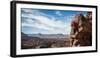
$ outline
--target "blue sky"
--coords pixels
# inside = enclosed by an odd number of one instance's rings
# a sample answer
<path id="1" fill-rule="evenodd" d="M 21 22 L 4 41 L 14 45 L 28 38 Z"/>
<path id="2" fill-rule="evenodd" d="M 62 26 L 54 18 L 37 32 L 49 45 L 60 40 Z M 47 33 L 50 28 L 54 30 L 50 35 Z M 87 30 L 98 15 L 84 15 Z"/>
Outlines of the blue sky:
<path id="1" fill-rule="evenodd" d="M 22 8 L 21 11 L 21 20 L 22 24 L 21 22 L 22 33 L 23 32 L 27 34 L 35 34 L 39 33 L 44 34 L 60 34 L 58 33 L 63 34 L 69 34 L 71 29 L 70 25 L 73 18 L 76 14 L 83 13 L 81 14 L 86 15 L 86 12 L 84 11 L 79 11 L 65 10 L 54 10 L 42 9 L 38 9 L 26 8 Z"/>

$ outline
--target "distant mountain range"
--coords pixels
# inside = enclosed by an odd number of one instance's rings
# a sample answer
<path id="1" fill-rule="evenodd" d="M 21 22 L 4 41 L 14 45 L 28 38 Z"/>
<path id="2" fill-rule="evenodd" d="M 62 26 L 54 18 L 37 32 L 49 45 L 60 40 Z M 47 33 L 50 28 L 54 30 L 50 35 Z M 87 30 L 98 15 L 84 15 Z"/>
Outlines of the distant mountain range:
<path id="1" fill-rule="evenodd" d="M 34 37 L 45 38 L 58 38 L 56 39 L 65 38 L 69 38 L 69 35 L 65 34 L 29 34 L 28 36 Z"/>
<path id="2" fill-rule="evenodd" d="M 24 39 L 34 39 L 32 38 L 37 39 L 41 39 L 37 37 L 27 36 L 29 35 L 22 32 L 21 33 L 21 38 Z"/>
<path id="3" fill-rule="evenodd" d="M 49 39 L 58 39 L 65 38 L 69 38 L 70 36 L 66 34 L 26 34 L 22 32 L 21 33 L 21 37 L 25 39 L 30 38 L 37 38 L 46 39 L 44 38 Z"/>

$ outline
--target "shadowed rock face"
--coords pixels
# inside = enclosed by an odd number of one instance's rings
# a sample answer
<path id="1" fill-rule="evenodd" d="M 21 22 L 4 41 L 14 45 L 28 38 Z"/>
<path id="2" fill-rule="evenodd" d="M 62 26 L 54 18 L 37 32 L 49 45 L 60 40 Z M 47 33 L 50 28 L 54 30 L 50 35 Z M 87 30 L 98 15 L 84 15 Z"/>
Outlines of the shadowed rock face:
<path id="1" fill-rule="evenodd" d="M 85 17 L 82 14 L 79 15 L 79 14 L 77 18 L 74 19 L 77 19 L 78 22 L 77 22 L 74 20 L 77 23 L 78 27 L 75 26 L 73 25 L 74 26 L 74 29 L 72 27 L 71 38 L 72 40 L 71 40 L 71 46 L 92 46 L 92 23 L 91 22 L 92 19 L 91 18 L 90 19 L 88 17 L 92 17 L 90 12 L 89 12 L 89 15 L 87 11 L 87 16 Z M 76 27 L 77 31 L 75 30 Z M 77 16 L 77 15 L 76 15 Z M 87 18 L 88 18 L 88 19 Z"/>

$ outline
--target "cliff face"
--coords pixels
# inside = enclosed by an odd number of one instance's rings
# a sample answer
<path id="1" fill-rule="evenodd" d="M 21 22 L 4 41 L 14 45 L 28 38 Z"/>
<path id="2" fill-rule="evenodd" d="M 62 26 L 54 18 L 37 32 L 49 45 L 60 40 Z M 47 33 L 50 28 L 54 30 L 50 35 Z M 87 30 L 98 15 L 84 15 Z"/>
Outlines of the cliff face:
<path id="1" fill-rule="evenodd" d="M 87 16 L 85 18 L 82 14 L 76 15 L 75 16 L 75 17 L 73 21 L 75 22 L 72 27 L 71 36 L 70 46 L 91 46 L 92 44 L 92 21 L 91 23 L 92 20 L 90 16 L 93 14 L 91 12 L 87 12 Z M 75 24 L 76 22 L 78 27 L 75 26 Z M 88 15 L 88 13 L 89 13 L 89 14 Z M 89 17 L 89 18 L 88 19 L 88 17 Z M 76 31 L 76 29 L 77 29 L 77 30 Z"/>

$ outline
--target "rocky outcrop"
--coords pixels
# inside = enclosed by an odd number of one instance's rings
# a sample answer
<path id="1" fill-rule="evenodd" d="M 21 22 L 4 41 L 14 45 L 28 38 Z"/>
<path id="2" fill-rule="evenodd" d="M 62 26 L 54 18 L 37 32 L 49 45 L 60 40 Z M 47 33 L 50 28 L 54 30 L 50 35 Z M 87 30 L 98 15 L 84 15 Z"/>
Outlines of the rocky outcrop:
<path id="1" fill-rule="evenodd" d="M 71 34 L 70 35 L 71 35 L 71 39 L 70 39 L 70 46 L 91 46 L 92 45 L 92 19 L 91 18 L 92 17 L 92 12 L 87 12 L 87 16 L 85 17 L 82 14 L 79 14 L 74 17 L 74 19 L 72 23 L 73 25 L 71 25 L 72 28 L 71 28 L 72 30 L 71 30 Z M 74 22 L 74 23 L 73 23 Z"/>

